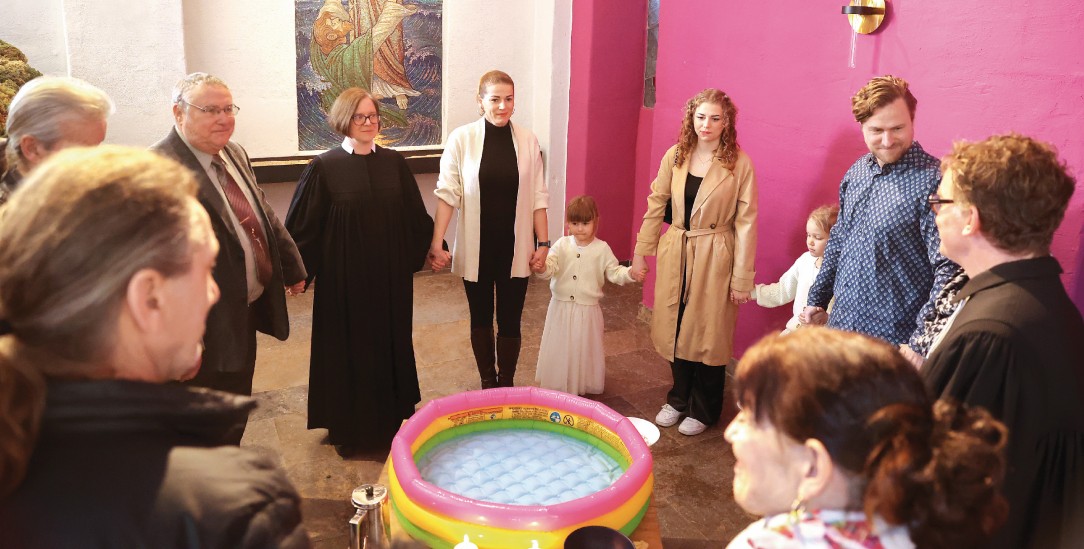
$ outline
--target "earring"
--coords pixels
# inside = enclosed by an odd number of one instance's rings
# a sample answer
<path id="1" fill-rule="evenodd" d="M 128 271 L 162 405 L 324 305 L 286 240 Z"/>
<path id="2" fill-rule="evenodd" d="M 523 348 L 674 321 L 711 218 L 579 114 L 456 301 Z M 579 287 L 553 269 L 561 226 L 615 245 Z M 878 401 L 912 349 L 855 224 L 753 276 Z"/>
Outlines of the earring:
<path id="1" fill-rule="evenodd" d="M 483 108 L 480 105 L 479 108 L 479 114 L 480 116 L 484 116 L 485 112 Z"/>
<path id="2" fill-rule="evenodd" d="M 791 505 L 788 522 L 795 524 L 799 523 L 806 512 L 805 503 L 802 497 L 799 494 L 794 500 Z"/>

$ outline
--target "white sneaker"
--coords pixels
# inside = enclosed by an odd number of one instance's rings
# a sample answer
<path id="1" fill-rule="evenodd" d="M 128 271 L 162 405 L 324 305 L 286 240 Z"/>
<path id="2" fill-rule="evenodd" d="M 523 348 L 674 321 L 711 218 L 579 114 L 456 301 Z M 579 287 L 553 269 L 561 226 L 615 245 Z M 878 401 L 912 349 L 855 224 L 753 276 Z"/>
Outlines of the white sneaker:
<path id="1" fill-rule="evenodd" d="M 686 417 L 679 426 L 679 432 L 684 435 L 693 436 L 700 434 L 706 430 L 708 426 L 705 424 L 691 417 Z"/>
<path id="2" fill-rule="evenodd" d="M 669 427 L 676 424 L 683 414 L 668 404 L 665 404 L 655 418 L 655 423 L 660 426 L 665 427 Z"/>

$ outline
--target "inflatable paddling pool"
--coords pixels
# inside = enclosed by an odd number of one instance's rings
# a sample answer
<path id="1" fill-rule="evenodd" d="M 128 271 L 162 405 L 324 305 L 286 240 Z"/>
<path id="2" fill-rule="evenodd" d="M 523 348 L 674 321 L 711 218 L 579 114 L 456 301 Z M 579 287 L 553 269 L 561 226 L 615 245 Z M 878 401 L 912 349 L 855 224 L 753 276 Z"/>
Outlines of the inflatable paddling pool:
<path id="1" fill-rule="evenodd" d="M 392 443 L 389 486 L 392 511 L 409 535 L 433 547 L 452 547 L 468 534 L 472 542 L 487 549 L 528 549 L 536 540 L 540 548 L 561 547 L 567 534 L 586 525 L 603 525 L 631 534 L 646 512 L 653 486 L 652 459 L 647 445 L 630 420 L 599 403 L 565 393 L 532 387 L 518 387 L 465 392 L 429 402 L 405 423 Z"/>

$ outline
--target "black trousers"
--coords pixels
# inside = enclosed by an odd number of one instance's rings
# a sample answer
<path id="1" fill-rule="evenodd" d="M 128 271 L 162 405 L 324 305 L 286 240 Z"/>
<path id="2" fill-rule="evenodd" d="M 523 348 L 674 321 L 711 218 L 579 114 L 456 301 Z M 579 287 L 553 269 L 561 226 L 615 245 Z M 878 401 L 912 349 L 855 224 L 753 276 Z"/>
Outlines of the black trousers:
<path id="1" fill-rule="evenodd" d="M 519 338 L 522 313 L 528 284 L 528 278 L 507 278 L 492 280 L 481 280 L 477 282 L 463 281 L 469 308 L 471 329 L 492 327 L 493 323 L 494 310 L 496 311 L 497 333 L 498 337 Z"/>
<path id="2" fill-rule="evenodd" d="M 702 363 L 676 358 L 671 365 L 674 384 L 667 396 L 667 403 L 675 409 L 707 425 L 714 425 L 719 419 L 723 406 L 726 370 L 726 366 L 709 366 Z"/>
<path id="3" fill-rule="evenodd" d="M 675 409 L 707 425 L 712 425 L 718 422 L 722 410 L 726 377 L 726 365 L 710 366 L 703 363 L 686 360 L 678 357 L 675 349 L 675 358 L 671 365 L 674 384 L 667 396 L 667 403 Z M 680 303 L 677 324 L 678 332 L 675 336 L 675 342 L 680 329 L 685 310 L 685 302 Z"/>

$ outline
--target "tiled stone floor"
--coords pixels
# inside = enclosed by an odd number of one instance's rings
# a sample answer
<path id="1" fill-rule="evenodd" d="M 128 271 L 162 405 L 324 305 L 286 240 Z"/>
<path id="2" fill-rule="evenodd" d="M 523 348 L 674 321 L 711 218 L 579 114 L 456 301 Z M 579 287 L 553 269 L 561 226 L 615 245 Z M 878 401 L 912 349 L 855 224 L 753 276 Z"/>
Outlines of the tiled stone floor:
<path id="1" fill-rule="evenodd" d="M 304 519 L 317 547 L 341 549 L 346 546 L 346 522 L 353 511 L 348 498 L 355 485 L 376 480 L 387 455 L 357 456 L 344 461 L 325 440 L 326 430 L 306 430 L 306 388 L 311 327 L 312 292 L 289 300 L 292 336 L 284 343 L 261 335 L 254 389 L 261 406 L 251 417 L 242 445 L 275 455 L 304 498 Z M 735 414 L 729 397 L 720 423 L 697 437 L 683 437 L 674 427 L 663 429 L 662 439 L 652 448 L 656 475 L 655 497 L 665 546 L 669 549 L 721 547 L 753 518 L 743 513 L 730 496 L 733 456 L 722 436 L 725 423 Z M 468 337 L 468 310 L 460 279 L 448 273 L 415 275 L 414 338 L 423 402 L 479 386 Z M 602 305 L 606 322 L 605 345 L 607 353 L 606 392 L 596 398 L 622 414 L 652 419 L 664 400 L 670 379 L 668 364 L 651 349 L 647 326 L 639 317 L 640 287 L 608 285 Z M 516 380 L 519 385 L 533 385 L 537 353 L 549 297 L 545 281 L 531 279 L 523 317 L 523 348 Z"/>
<path id="2" fill-rule="evenodd" d="M 305 523 L 317 548 L 343 549 L 347 544 L 346 522 L 353 513 L 348 496 L 356 485 L 376 481 L 387 455 L 356 456 L 344 461 L 325 440 L 326 430 L 306 430 L 306 401 L 313 293 L 287 299 L 291 315 L 291 338 L 284 343 L 260 334 L 254 392 L 261 405 L 251 417 L 242 444 L 276 457 L 304 498 Z M 662 430 L 662 439 L 652 448 L 655 468 L 655 500 L 666 549 L 701 549 L 722 547 L 755 517 L 745 514 L 731 497 L 733 454 L 721 434 L 736 411 L 729 394 L 719 423 L 697 437 L 684 437 L 673 427 Z M 447 273 L 415 275 L 414 340 L 423 402 L 479 387 L 469 342 L 467 305 L 460 278 Z M 671 380 L 668 364 L 651 349 L 647 325 L 640 317 L 640 287 L 607 285 L 605 298 L 601 302 L 606 322 L 605 345 L 607 356 L 606 392 L 596 398 L 622 414 L 652 419 L 663 402 Z M 516 383 L 533 386 L 537 353 L 550 293 L 545 281 L 531 279 L 522 324 L 523 347 Z M 295 183 L 262 184 L 268 199 L 280 218 L 284 218 Z M 427 208 L 433 213 L 435 175 L 425 174 L 417 176 Z"/>

